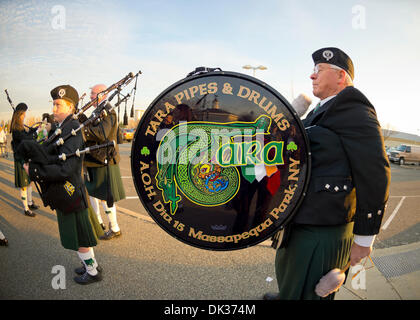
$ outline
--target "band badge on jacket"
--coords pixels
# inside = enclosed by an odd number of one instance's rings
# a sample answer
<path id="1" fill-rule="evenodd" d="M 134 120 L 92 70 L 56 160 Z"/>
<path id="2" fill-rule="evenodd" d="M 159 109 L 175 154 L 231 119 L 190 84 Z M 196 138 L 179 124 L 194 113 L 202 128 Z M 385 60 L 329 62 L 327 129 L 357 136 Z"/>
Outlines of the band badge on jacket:
<path id="1" fill-rule="evenodd" d="M 72 196 L 75 190 L 75 188 L 69 181 L 65 181 L 67 182 L 64 185 L 65 190 L 66 190 L 70 197 Z"/>

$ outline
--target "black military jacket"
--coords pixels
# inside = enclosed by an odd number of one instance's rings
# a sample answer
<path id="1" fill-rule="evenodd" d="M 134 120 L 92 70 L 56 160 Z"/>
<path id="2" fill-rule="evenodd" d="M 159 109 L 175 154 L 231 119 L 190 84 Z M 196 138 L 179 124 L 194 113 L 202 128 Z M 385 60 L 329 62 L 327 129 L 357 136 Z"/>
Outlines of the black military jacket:
<path id="1" fill-rule="evenodd" d="M 11 144 L 13 152 L 16 154 L 17 149 L 20 144 L 23 140 L 33 140 L 35 139 L 35 135 L 36 129 L 30 127 L 27 133 L 25 130 L 13 130 L 12 133 L 12 140 Z M 21 159 L 17 159 L 15 160 L 19 160 Z"/>
<path id="2" fill-rule="evenodd" d="M 87 208 L 87 200 L 85 192 L 85 188 L 81 173 L 82 168 L 83 154 L 80 158 L 76 156 L 68 157 L 65 161 L 59 160 L 53 164 L 41 164 L 30 162 L 29 165 L 29 175 L 31 180 L 39 182 L 43 185 L 46 185 L 70 181 L 76 190 L 83 198 L 84 207 Z M 76 135 L 71 135 L 62 145 L 57 148 L 57 155 L 64 153 L 68 155 L 75 152 L 77 149 L 82 150 L 84 145 L 82 135 L 79 130 Z M 59 137 L 65 136 L 73 130 L 71 129 L 77 129 L 80 125 L 78 121 L 72 118 L 72 116 L 68 116 L 63 122 L 61 126 L 62 131 L 61 135 L 55 138 L 53 142 L 57 141 Z M 48 203 L 49 203 L 48 199 L 42 199 Z M 55 193 L 49 192 L 53 196 Z"/>
<path id="3" fill-rule="evenodd" d="M 309 138 L 312 160 L 310 181 L 305 199 L 294 218 L 294 222 L 300 224 L 323 225 L 338 225 L 354 221 L 354 234 L 363 235 L 373 235 L 378 233 L 380 227 L 389 193 L 390 175 L 390 167 L 385 151 L 383 138 L 374 107 L 360 91 L 350 86 L 341 91 L 336 97 L 327 102 L 315 112 L 311 111 L 303 121 Z"/>

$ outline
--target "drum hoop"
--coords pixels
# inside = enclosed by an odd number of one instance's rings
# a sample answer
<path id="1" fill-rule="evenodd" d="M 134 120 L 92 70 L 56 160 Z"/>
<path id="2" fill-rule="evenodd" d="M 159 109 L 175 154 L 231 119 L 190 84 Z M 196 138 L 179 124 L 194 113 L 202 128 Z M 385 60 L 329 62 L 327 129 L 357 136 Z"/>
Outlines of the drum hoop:
<path id="1" fill-rule="evenodd" d="M 251 244 L 243 246 L 230 248 L 213 248 L 202 246 L 192 242 L 189 242 L 173 233 L 169 232 L 163 227 L 155 216 L 149 213 L 147 205 L 140 195 L 139 198 L 143 206 L 148 214 L 163 231 L 181 242 L 197 248 L 213 251 L 230 251 L 239 250 L 255 246 L 267 240 L 285 227 L 293 218 L 304 200 L 309 185 L 311 173 L 311 156 L 309 139 L 304 126 L 302 122 L 299 118 L 296 112 L 288 101 L 276 90 L 265 82 L 250 76 L 240 73 L 229 71 L 212 71 L 214 72 L 203 73 L 187 77 L 180 80 L 171 85 L 161 92 L 149 105 L 142 116 L 136 130 L 134 137 L 130 156 L 131 158 L 131 169 L 133 172 L 134 160 L 134 152 L 135 146 L 134 141 L 137 141 L 137 136 L 139 132 L 138 128 L 142 127 L 142 126 L 146 120 L 148 113 L 152 110 L 156 103 L 162 99 L 166 95 L 175 88 L 183 84 L 199 78 L 203 78 L 215 76 L 228 76 L 246 80 L 263 87 L 281 101 L 295 118 L 300 120 L 296 121 L 302 133 L 305 146 L 307 150 L 306 157 L 306 166 L 305 183 L 301 193 L 295 205 L 291 210 L 289 215 L 285 219 L 280 226 L 275 229 L 271 234 L 258 240 Z M 132 173 L 133 182 L 138 196 L 141 194 L 138 189 L 134 175 Z"/>

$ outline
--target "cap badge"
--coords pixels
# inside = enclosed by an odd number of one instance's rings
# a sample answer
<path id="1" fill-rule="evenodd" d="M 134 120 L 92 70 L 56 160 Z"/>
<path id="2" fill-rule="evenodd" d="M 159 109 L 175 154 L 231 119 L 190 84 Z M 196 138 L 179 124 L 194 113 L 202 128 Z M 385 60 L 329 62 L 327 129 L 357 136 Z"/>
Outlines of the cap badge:
<path id="1" fill-rule="evenodd" d="M 63 88 L 59 90 L 58 94 L 60 97 L 61 99 L 66 93 L 65 88 L 64 90 Z"/>
<path id="2" fill-rule="evenodd" d="M 327 50 L 323 51 L 323 54 L 322 54 L 324 58 L 328 61 L 333 57 L 333 52 L 329 50 Z"/>

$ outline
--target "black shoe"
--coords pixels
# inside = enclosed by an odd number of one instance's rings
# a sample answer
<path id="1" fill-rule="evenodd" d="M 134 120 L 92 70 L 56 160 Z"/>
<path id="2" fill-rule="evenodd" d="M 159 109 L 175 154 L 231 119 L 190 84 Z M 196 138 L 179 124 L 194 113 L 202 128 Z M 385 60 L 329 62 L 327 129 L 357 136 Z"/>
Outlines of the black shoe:
<path id="1" fill-rule="evenodd" d="M 281 300 L 278 293 L 267 293 L 263 296 L 263 300 Z"/>
<path id="2" fill-rule="evenodd" d="M 86 273 L 86 269 L 84 265 L 82 263 L 82 267 L 77 268 L 74 270 L 76 274 L 80 275 L 84 275 L 82 274 Z M 98 265 L 96 269 L 97 269 L 98 273 L 102 273 L 102 268 Z"/>
<path id="3" fill-rule="evenodd" d="M 31 217 L 35 217 L 36 215 L 36 214 L 29 210 L 25 210 L 24 214 L 27 216 Z"/>
<path id="4" fill-rule="evenodd" d="M 28 206 L 30 208 L 28 209 L 35 210 L 40 209 L 38 208 L 40 207 L 33 202 L 32 204 Z"/>
<path id="5" fill-rule="evenodd" d="M 8 246 L 8 241 L 5 237 L 4 239 L 0 239 L 0 246 Z"/>
<path id="6" fill-rule="evenodd" d="M 96 276 L 93 276 L 91 275 L 87 272 L 86 272 L 82 275 L 74 277 L 74 281 L 79 284 L 84 285 L 89 284 L 100 281 L 102 280 L 102 276 L 101 273 L 98 272 Z"/>
<path id="7" fill-rule="evenodd" d="M 100 240 L 110 240 L 114 238 L 119 237 L 122 235 L 121 231 L 115 232 L 111 230 L 113 229 L 109 229 L 104 235 L 100 237 Z"/>

